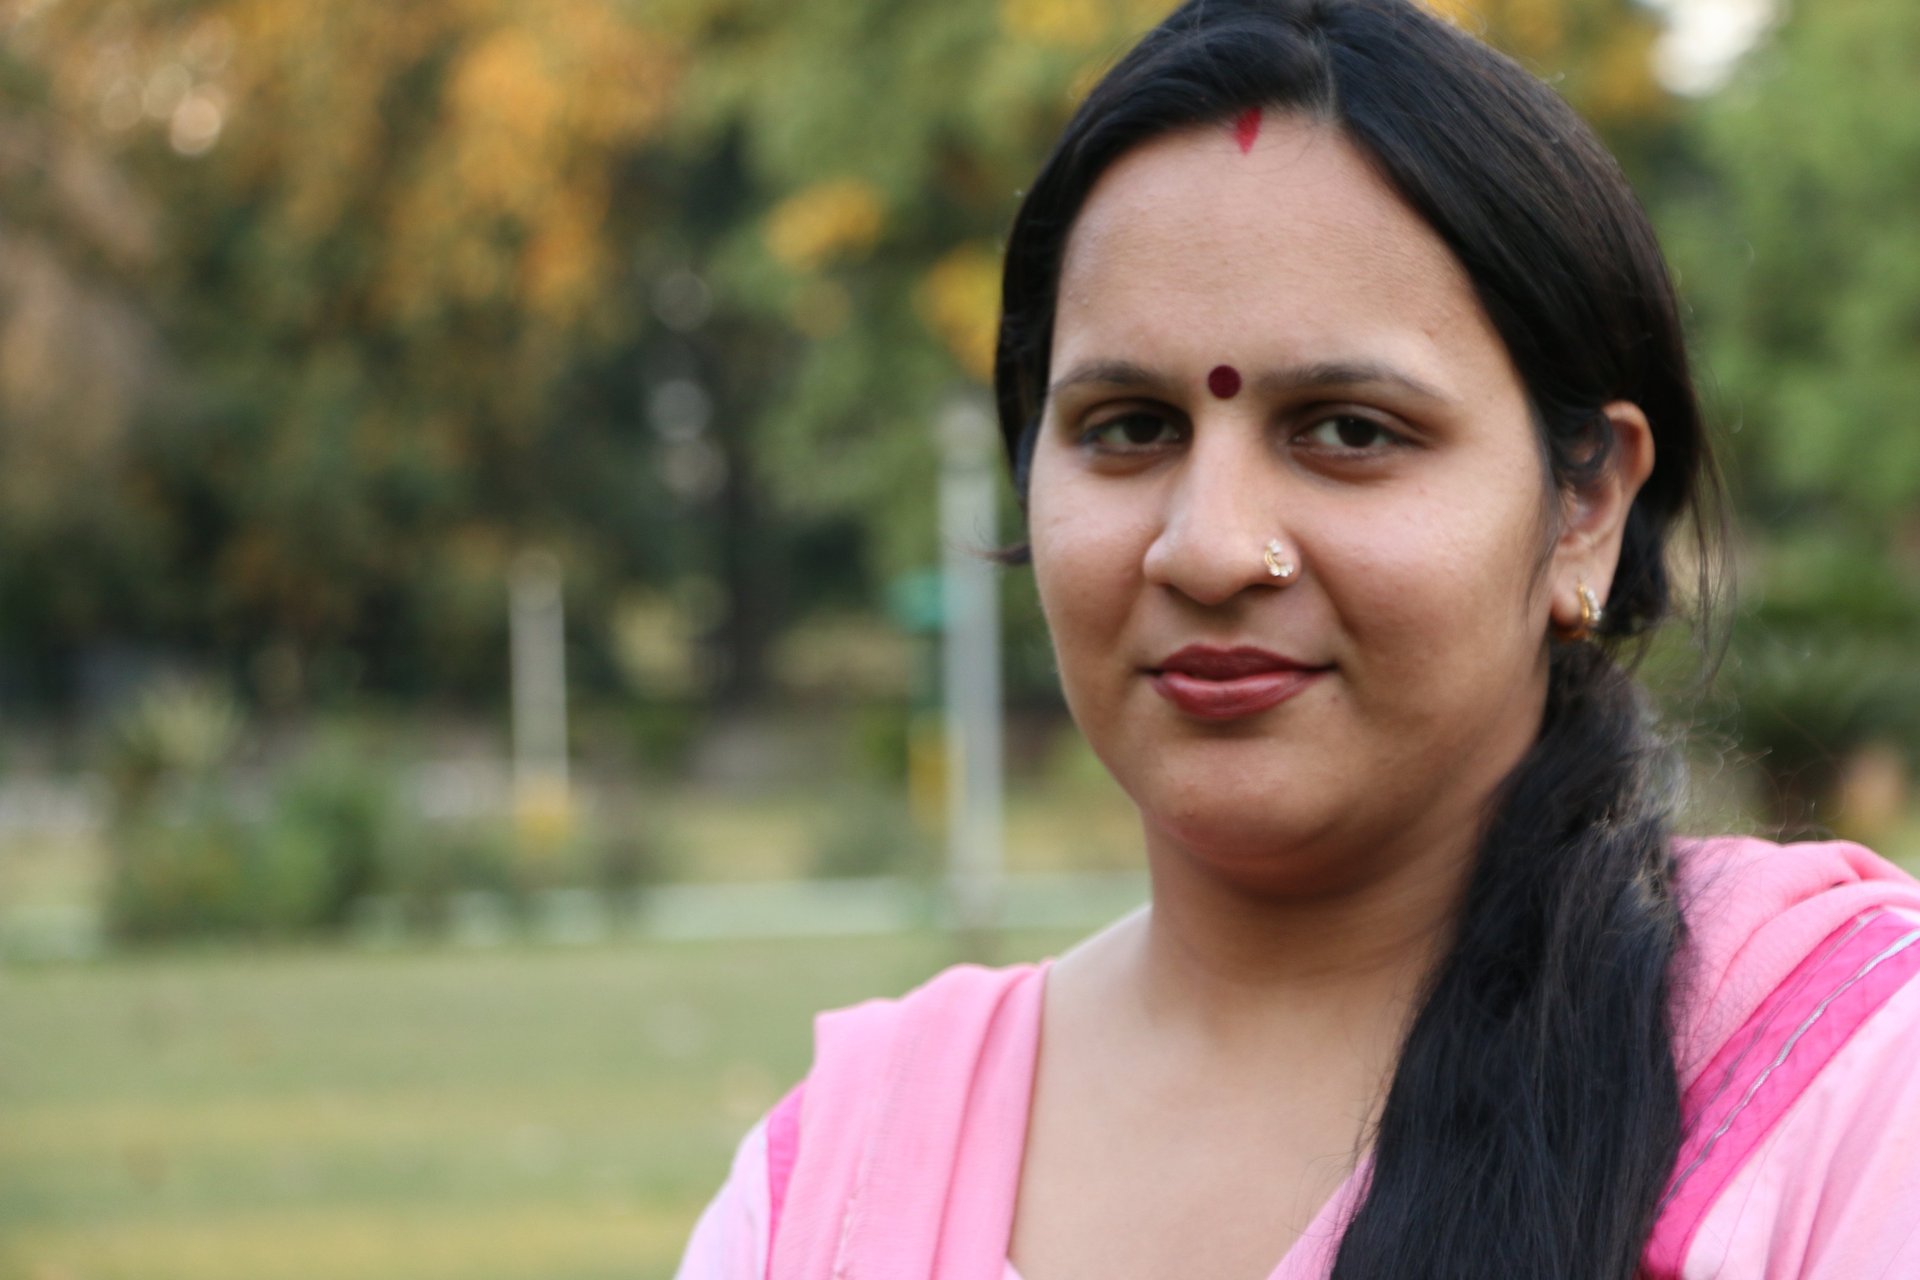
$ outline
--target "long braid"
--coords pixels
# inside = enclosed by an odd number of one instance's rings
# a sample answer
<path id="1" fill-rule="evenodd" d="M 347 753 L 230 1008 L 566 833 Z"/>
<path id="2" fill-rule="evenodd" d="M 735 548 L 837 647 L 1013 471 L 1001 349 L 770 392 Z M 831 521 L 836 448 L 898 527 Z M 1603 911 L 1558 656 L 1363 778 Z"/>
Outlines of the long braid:
<path id="1" fill-rule="evenodd" d="M 1344 1237 L 1333 1280 L 1632 1276 L 1677 1149 L 1681 1124 L 1669 1017 L 1670 965 L 1683 936 L 1667 828 L 1670 758 L 1647 729 L 1638 688 L 1597 646 L 1577 644 L 1554 655 L 1547 714 L 1539 739 L 1508 781 L 1469 884 L 1458 934 L 1407 1037 L 1381 1120 L 1370 1192 Z"/>

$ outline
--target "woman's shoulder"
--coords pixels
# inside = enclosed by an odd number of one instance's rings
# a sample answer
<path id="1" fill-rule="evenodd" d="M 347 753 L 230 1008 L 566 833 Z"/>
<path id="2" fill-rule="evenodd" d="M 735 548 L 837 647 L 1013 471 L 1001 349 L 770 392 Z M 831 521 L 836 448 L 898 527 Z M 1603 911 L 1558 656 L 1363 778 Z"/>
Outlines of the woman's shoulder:
<path id="1" fill-rule="evenodd" d="M 1786 1049 L 1776 1053 L 1743 1107 L 1730 1098 L 1690 1144 L 1699 1173 L 1711 1173 L 1717 1164 L 1707 1145 L 1727 1144 L 1740 1159 L 1718 1161 L 1722 1171 L 1696 1191 L 1682 1184 L 1676 1199 L 1700 1205 L 1687 1274 L 1809 1278 L 1920 1276 L 1920 1075 L 1911 1067 L 1920 1041 L 1920 983 L 1910 962 L 1901 981 L 1863 995 L 1872 1012 L 1846 1011 L 1850 990 L 1830 999 L 1824 1011 L 1794 1022 Z M 1884 970 L 1892 940 L 1880 943 L 1854 970 L 1868 975 Z M 1920 914 L 1896 909 L 1906 936 L 1920 937 Z M 1838 1010 L 1838 1018 L 1830 1028 L 1821 1024 Z"/>
<path id="2" fill-rule="evenodd" d="M 980 1058 L 980 1048 L 986 1041 L 1037 1043 L 1040 997 L 1046 963 L 996 967 L 962 963 L 943 970 L 899 997 L 874 999 L 819 1014 L 815 1019 L 814 1060 L 808 1079 L 809 1111 L 819 1105 L 812 1100 L 843 1094 L 834 1105 L 865 1105 L 883 1081 L 894 1087 L 929 1084 L 960 1074 Z"/>
<path id="3" fill-rule="evenodd" d="M 1908 1066 L 1920 1037 L 1920 882 L 1859 845 L 1837 842 L 1784 845 L 1742 837 L 1682 842 L 1676 849 L 1688 936 L 1677 984 L 1677 1050 L 1687 1127 L 1668 1201 L 1648 1254 L 1653 1275 L 1740 1274 L 1758 1277 L 1849 1276 L 1845 1261 L 1910 1256 L 1906 1208 L 1920 1189 L 1920 1080 Z M 1859 1229 L 1849 1236 L 1835 1215 L 1842 1204 Z"/>
<path id="4" fill-rule="evenodd" d="M 991 968 L 965 963 L 942 970 L 901 996 L 869 1000 L 816 1015 L 813 1063 L 805 1076 L 741 1142 L 729 1180 L 701 1219 L 679 1274 L 680 1280 L 733 1280 L 764 1275 L 776 1240 L 788 1229 L 800 1238 L 782 1249 L 798 1257 L 831 1257 L 843 1246 L 835 1209 L 859 1199 L 865 1186 L 882 1199 L 914 1198 L 925 1179 L 952 1164 L 965 1141 L 1010 1144 L 1024 1129 L 1023 1092 L 1038 1046 L 1044 963 Z M 914 1115 L 912 1150 L 873 1139 L 889 1130 L 886 1115 Z"/>
<path id="5" fill-rule="evenodd" d="M 814 1020 L 814 1064 L 810 1079 L 850 1061 L 870 1078 L 874 1065 L 895 1053 L 905 1031 L 913 1031 L 913 1040 L 922 1040 L 929 1031 L 956 1049 L 967 1037 L 987 1034 L 1008 1005 L 1025 987 L 1037 988 L 1046 967 L 1045 963 L 990 967 L 968 963 L 947 967 L 898 997 L 880 997 L 819 1013 Z"/>
<path id="6" fill-rule="evenodd" d="M 1843 840 L 1779 843 L 1751 836 L 1680 837 L 1673 842 L 1680 889 L 1690 928 L 1716 930 L 1744 924 L 1750 928 L 1781 912 L 1810 906 L 1830 908 L 1835 904 L 1877 898 L 1920 903 L 1920 880 L 1864 846 Z"/>
<path id="7" fill-rule="evenodd" d="M 945 1012 L 991 1003 L 1004 998 L 1006 993 L 1041 974 L 1049 966 L 1047 961 L 992 967 L 975 963 L 959 963 L 940 970 L 900 995 L 875 997 L 859 1003 L 823 1012 L 819 1019 L 865 1018 L 880 1019 Z"/>
<path id="8" fill-rule="evenodd" d="M 1742 836 L 1676 841 L 1679 895 L 1688 933 L 1677 977 L 1679 1058 L 1685 1081 L 1785 989 L 1807 990 L 1828 977 L 1845 978 L 1839 971 L 1860 947 L 1897 926 L 1887 922 L 1904 912 L 1920 912 L 1920 881 L 1863 847 L 1844 841 L 1780 844 Z"/>
<path id="9" fill-rule="evenodd" d="M 902 1106 L 929 1113 L 966 1096 L 979 1073 L 1001 1067 L 1016 1074 L 1037 1055 L 1045 962 L 996 967 L 964 963 L 945 968 L 901 996 L 877 998 L 820 1013 L 814 1019 L 814 1051 L 808 1074 L 787 1100 L 784 1124 L 798 1130 L 834 1133 L 850 1150 L 883 1109 Z"/>
<path id="10" fill-rule="evenodd" d="M 1722 949 L 1724 970 L 1697 984 L 1689 1016 L 1682 1018 L 1685 1135 L 1662 1219 L 1649 1251 L 1649 1274 L 1657 1276 L 1742 1275 L 1758 1279 L 1920 1274 L 1920 1236 L 1912 1211 L 1920 1199 L 1920 1076 L 1910 1065 L 1920 1044 L 1920 885 L 1857 847 L 1764 846 L 1719 851 L 1722 886 L 1693 924 L 1697 942 Z M 1801 878 L 1791 892 L 1768 877 Z M 1744 873 L 1761 878 L 1758 888 L 1737 883 Z"/>

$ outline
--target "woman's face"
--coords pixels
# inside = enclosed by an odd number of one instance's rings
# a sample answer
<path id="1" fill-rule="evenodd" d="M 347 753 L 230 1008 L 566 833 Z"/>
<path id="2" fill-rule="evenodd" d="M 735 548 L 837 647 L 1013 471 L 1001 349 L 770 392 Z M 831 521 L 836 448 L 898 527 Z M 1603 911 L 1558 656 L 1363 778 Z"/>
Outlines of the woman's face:
<path id="1" fill-rule="evenodd" d="M 1047 401 L 1030 475 L 1029 526 L 1037 584 L 1071 712 L 1096 751 L 1142 810 L 1151 844 L 1168 841 L 1250 885 L 1293 892 L 1332 889 L 1425 856 L 1456 856 L 1471 846 L 1487 798 L 1535 737 L 1544 705 L 1550 608 L 1560 566 L 1547 475 L 1522 385 L 1458 262 L 1336 129 L 1270 113 L 1259 131 L 1204 128 L 1160 138 L 1122 157 L 1098 182 L 1072 230 L 1060 278 Z M 1272 539 L 1298 571 L 1277 578 L 1263 553 Z"/>

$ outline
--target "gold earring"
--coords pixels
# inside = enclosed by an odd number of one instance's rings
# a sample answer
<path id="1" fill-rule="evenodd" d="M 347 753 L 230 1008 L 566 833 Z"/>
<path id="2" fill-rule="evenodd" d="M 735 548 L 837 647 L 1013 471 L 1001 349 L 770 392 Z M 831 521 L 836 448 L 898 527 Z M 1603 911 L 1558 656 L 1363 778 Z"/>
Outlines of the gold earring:
<path id="1" fill-rule="evenodd" d="M 1284 558 L 1285 547 L 1278 539 L 1270 539 L 1264 549 L 1264 563 L 1269 575 L 1284 582 L 1291 582 L 1298 573 L 1298 566 L 1291 558 Z"/>
<path id="2" fill-rule="evenodd" d="M 1559 629 L 1561 638 L 1574 644 L 1589 639 L 1602 624 L 1605 617 L 1605 611 L 1593 589 L 1582 579 L 1577 582 L 1576 592 L 1579 600 L 1580 614 L 1578 622 L 1572 627 Z"/>

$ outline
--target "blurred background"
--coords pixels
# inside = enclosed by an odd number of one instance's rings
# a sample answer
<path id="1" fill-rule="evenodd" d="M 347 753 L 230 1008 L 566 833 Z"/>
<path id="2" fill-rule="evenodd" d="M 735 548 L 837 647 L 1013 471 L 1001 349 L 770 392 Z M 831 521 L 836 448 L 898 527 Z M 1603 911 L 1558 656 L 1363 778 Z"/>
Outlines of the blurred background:
<path id="1" fill-rule="evenodd" d="M 961 554 L 1019 534 L 1009 496 L 982 451 L 1000 239 L 1021 190 L 1079 95 L 1167 0 L 540 0 L 6 0 L 0 34 L 0 1280 L 665 1277 L 739 1135 L 805 1068 L 812 1010 L 902 989 L 958 957 L 1044 955 L 1142 897 L 1129 808 L 1066 724 L 1028 578 Z M 1660 225 L 1679 274 L 1728 478 L 1736 593 L 1705 632 L 1674 629 L 1646 666 L 1695 759 L 1695 827 L 1856 837 L 1912 864 L 1920 847 L 1920 293 L 1920 17 L 1908 0 L 1448 0 L 1437 7 L 1548 77 L 1613 144 Z M 1006 712 L 969 725 L 941 713 L 954 702 Z"/>

